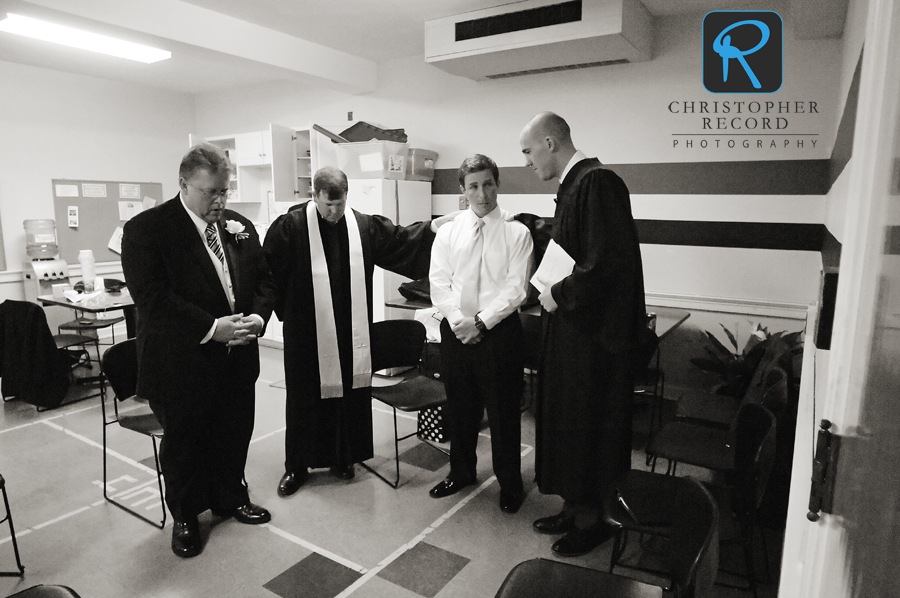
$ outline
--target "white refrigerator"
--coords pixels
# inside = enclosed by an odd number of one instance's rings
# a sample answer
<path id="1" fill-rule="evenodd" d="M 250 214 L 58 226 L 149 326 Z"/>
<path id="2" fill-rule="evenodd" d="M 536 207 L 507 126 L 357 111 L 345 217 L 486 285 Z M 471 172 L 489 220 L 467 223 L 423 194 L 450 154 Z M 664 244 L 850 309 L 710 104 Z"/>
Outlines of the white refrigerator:
<path id="1" fill-rule="evenodd" d="M 432 213 L 431 182 L 381 179 L 349 179 L 348 206 L 360 212 L 368 214 L 379 214 L 387 217 L 396 224 L 407 225 L 431 219 Z M 387 299 L 400 297 L 398 286 L 409 279 L 376 267 L 373 277 L 373 321 L 381 321 L 387 319 L 412 319 L 415 311 L 385 307 L 384 303 Z"/>

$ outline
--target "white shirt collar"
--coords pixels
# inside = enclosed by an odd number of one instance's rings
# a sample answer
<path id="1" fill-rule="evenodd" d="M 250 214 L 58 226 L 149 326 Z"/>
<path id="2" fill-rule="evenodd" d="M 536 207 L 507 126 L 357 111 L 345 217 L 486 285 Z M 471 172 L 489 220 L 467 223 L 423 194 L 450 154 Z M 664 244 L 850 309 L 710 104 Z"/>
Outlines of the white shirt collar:
<path id="1" fill-rule="evenodd" d="M 494 209 L 482 218 L 486 225 L 492 224 L 502 219 L 502 210 L 498 204 Z M 473 225 L 479 218 L 470 207 L 467 211 L 469 214 Z"/>
<path id="2" fill-rule="evenodd" d="M 582 160 L 587 159 L 587 156 L 580 150 L 576 150 L 575 154 L 572 157 L 563 171 L 559 178 L 560 185 L 565 179 L 568 173 L 574 166 L 576 164 Z"/>

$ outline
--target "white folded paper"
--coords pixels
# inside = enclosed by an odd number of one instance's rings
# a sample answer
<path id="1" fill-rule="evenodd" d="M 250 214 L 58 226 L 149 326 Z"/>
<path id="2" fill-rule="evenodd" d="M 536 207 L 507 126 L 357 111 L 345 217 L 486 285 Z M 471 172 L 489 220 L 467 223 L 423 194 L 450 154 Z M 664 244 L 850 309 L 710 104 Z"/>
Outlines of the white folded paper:
<path id="1" fill-rule="evenodd" d="M 89 293 L 80 293 L 74 290 L 64 290 L 64 296 L 70 301 L 74 303 L 83 303 L 91 299 L 100 295 L 104 291 L 99 290 Z"/>
<path id="2" fill-rule="evenodd" d="M 530 280 L 531 284 L 537 288 L 540 293 L 544 293 L 547 288 L 571 274 L 574 268 L 575 262 L 552 238 L 549 243 L 539 266 L 537 270 Z"/>

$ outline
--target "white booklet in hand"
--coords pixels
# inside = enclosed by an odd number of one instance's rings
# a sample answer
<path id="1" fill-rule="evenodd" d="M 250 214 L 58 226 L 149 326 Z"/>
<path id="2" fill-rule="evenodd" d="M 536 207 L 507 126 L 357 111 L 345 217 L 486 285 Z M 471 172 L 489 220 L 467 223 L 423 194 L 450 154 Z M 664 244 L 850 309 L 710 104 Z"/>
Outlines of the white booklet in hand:
<path id="1" fill-rule="evenodd" d="M 574 268 L 575 262 L 552 238 L 549 243 L 539 266 L 535 273 L 532 277 L 530 282 L 540 293 L 544 293 L 545 289 L 551 286 L 571 274 Z"/>

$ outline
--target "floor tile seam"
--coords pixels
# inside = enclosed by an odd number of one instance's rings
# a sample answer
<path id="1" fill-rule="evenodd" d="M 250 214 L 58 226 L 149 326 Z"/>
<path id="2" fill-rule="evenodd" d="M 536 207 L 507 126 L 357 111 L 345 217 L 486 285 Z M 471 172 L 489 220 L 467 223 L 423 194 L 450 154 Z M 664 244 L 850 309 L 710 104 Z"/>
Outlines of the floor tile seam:
<path id="1" fill-rule="evenodd" d="M 93 409 L 99 408 L 99 403 L 98 405 L 85 407 L 75 410 L 50 416 L 22 424 L 13 427 L 0 430 L 0 434 L 26 428 L 35 425 L 61 418 L 78 413 Z"/>
<path id="2" fill-rule="evenodd" d="M 275 526 L 270 523 L 258 525 L 258 527 L 267 529 L 276 535 L 280 537 L 341 565 L 362 574 L 366 574 L 368 570 L 363 566 L 355 563 L 343 557 L 316 545 Z"/>
<path id="3" fill-rule="evenodd" d="M 334 598 L 345 598 L 352 594 L 394 561 L 417 545 L 482 492 L 496 480 L 496 476 L 491 476 L 477 488 L 465 496 L 431 524 L 410 541 L 400 547 L 361 577 Z"/>
<path id="4" fill-rule="evenodd" d="M 104 448 L 102 444 L 57 424 L 44 419 L 41 423 L 62 432 L 90 446 L 104 450 Z M 108 455 L 144 471 L 146 473 L 156 474 L 156 470 L 148 467 L 137 461 L 106 447 L 105 450 Z"/>
<path id="5" fill-rule="evenodd" d="M 92 506 L 84 506 L 54 518 L 24 529 L 16 529 L 16 537 L 17 541 L 22 537 L 32 532 L 40 530 L 49 526 L 67 519 L 74 516 L 90 510 Z M 10 536 L 0 539 L 0 544 L 3 544 L 11 540 L 11 536 Z"/>
<path id="6" fill-rule="evenodd" d="M 251 439 L 250 444 L 253 444 L 262 440 L 264 440 L 282 432 L 286 431 L 286 426 L 277 429 L 257 437 Z"/>

